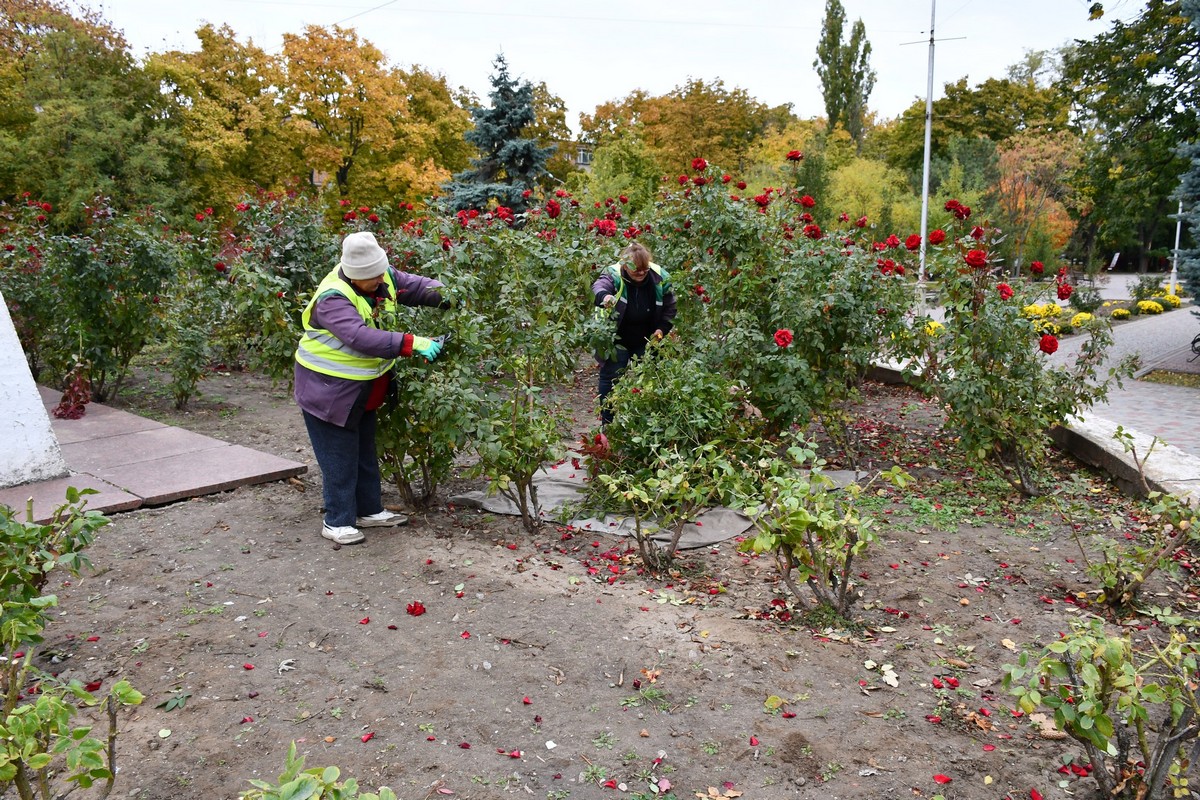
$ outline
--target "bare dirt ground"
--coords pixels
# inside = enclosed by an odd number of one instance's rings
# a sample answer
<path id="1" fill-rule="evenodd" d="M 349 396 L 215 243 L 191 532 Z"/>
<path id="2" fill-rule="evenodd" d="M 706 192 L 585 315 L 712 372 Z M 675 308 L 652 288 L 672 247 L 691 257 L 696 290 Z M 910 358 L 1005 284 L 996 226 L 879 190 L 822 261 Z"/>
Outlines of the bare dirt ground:
<path id="1" fill-rule="evenodd" d="M 641 574 L 628 543 L 548 525 L 532 536 L 511 519 L 443 505 L 395 531 L 370 531 L 365 545 L 339 548 L 320 538 L 320 478 L 298 413 L 286 389 L 237 372 L 210 376 L 189 413 L 177 413 L 144 373 L 116 405 L 199 432 L 311 464 L 307 477 L 115 516 L 90 553 L 96 571 L 76 581 L 53 581 L 61 604 L 38 663 L 83 681 L 129 679 L 148 699 L 122 716 L 116 796 L 131 798 L 236 798 L 251 778 L 274 779 L 292 741 L 312 766 L 336 765 L 366 787 L 391 786 L 401 798 L 554 798 L 648 797 L 652 782 L 676 797 L 811 798 L 1029 798 L 1033 788 L 1049 799 L 1092 796 L 1093 783 L 1058 771 L 1077 750 L 1044 736 L 1000 688 L 1001 668 L 1021 647 L 1047 644 L 1087 609 L 1090 584 L 1070 525 L 1111 536 L 1136 535 L 1136 510 L 1102 477 L 1058 459 L 1056 493 L 1033 501 L 955 467 L 939 431 L 937 409 L 909 390 L 872 385 L 856 431 L 869 464 L 902 463 L 919 479 L 914 487 L 871 497 L 883 540 L 860 564 L 862 589 L 854 628 L 802 623 L 802 608 L 779 581 L 771 559 L 738 552 L 738 541 L 683 555 L 678 572 L 660 581 Z M 586 426 L 594 373 L 582 368 L 568 396 Z M 1154 587 L 1185 606 L 1195 599 L 1181 584 Z"/>

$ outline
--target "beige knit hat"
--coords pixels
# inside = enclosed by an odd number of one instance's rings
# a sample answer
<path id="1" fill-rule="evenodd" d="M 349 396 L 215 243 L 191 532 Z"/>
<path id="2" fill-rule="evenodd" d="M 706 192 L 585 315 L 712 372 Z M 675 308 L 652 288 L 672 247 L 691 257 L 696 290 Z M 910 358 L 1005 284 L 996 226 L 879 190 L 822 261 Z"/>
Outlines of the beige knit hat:
<path id="1" fill-rule="evenodd" d="M 347 278 L 355 280 L 370 279 L 384 274 L 388 264 L 386 253 L 379 245 L 371 232 L 364 231 L 349 234 L 343 240 L 341 260 L 339 266 Z"/>

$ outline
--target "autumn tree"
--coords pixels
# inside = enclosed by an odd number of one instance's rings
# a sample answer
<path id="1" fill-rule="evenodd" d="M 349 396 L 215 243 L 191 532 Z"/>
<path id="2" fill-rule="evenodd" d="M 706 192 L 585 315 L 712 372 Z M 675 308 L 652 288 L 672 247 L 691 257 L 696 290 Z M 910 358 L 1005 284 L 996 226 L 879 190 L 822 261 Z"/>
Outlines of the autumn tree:
<path id="1" fill-rule="evenodd" d="M 519 213 L 529 205 L 524 193 L 536 188 L 536 181 L 546 170 L 546 163 L 555 148 L 541 145 L 530 136 L 530 128 L 537 119 L 534 103 L 534 88 L 530 82 L 511 79 L 504 55 L 498 55 L 493 63 L 496 71 L 491 77 L 490 107 L 477 106 L 470 109 L 475 128 L 466 134 L 466 139 L 477 148 L 479 155 L 471 160 L 471 167 L 456 174 L 446 188 L 451 193 L 453 206 L 458 209 L 485 208 L 492 199 Z"/>
<path id="2" fill-rule="evenodd" d="M 944 85 L 944 96 L 933 102 L 931 129 L 931 158 L 947 158 L 951 140 L 955 138 L 969 139 L 984 138 L 997 145 L 1022 131 L 1034 129 L 1061 130 L 1067 126 L 1068 102 L 1057 88 L 1042 88 L 1024 81 L 991 78 L 971 88 L 966 77 Z M 881 147 L 888 163 L 909 173 L 915 185 L 922 171 L 925 121 L 925 99 L 918 99 L 905 110 L 895 125 L 882 135 Z"/>
<path id="3" fill-rule="evenodd" d="M 419 66 L 406 70 L 397 70 L 394 75 L 403 94 L 404 112 L 393 120 L 393 136 L 390 146 L 370 162 L 370 171 L 364 171 L 356 183 L 355 198 L 382 208 L 396 198 L 412 202 L 440 192 L 440 188 L 455 172 L 466 168 L 475 149 L 464 138 L 471 127 L 470 115 L 464 106 L 464 99 L 450 89 L 444 76 L 432 73 Z"/>
<path id="4" fill-rule="evenodd" d="M 177 115 L 186 144 L 188 179 L 208 205 L 232 205 L 240 195 L 258 189 L 277 190 L 304 174 L 305 166 L 300 154 L 295 128 L 286 124 L 287 111 L 279 94 L 284 75 L 278 60 L 250 42 L 240 43 L 231 27 L 204 25 L 195 32 L 201 47 L 195 52 L 171 51 L 150 56 L 145 69 L 172 101 L 172 114 Z"/>
<path id="5" fill-rule="evenodd" d="M 991 193 L 993 206 L 997 211 L 997 222 L 1008 235 L 1004 245 L 1010 258 L 1010 271 L 1014 275 L 1018 274 L 1030 235 L 1039 230 L 1058 250 L 1070 239 L 1072 227 L 1065 206 L 1071 191 L 1067 182 L 1080 163 L 1080 150 L 1077 138 L 1067 130 L 1054 133 L 1028 132 L 1012 137 L 999 147 L 997 167 L 998 177 Z"/>
<path id="6" fill-rule="evenodd" d="M 876 74 L 870 66 L 871 45 L 866 36 L 865 26 L 860 18 L 852 26 L 848 42 L 844 37 L 846 15 L 840 0 L 827 0 L 821 35 L 817 49 L 817 57 L 813 64 L 821 84 L 826 114 L 827 130 L 831 132 L 839 125 L 845 128 L 860 148 L 863 142 L 864 124 L 868 98 L 873 90 Z"/>
<path id="7" fill-rule="evenodd" d="M 626 126 L 604 140 L 593 152 L 592 169 L 583 187 L 589 200 L 602 202 L 608 199 L 618 199 L 623 196 L 627 199 L 628 213 L 634 214 L 651 206 L 660 189 L 663 168 L 645 143 L 637 126 Z"/>
<path id="8" fill-rule="evenodd" d="M 387 66 L 382 52 L 372 44 L 360 39 L 355 31 L 337 27 L 308 26 L 303 35 L 285 34 L 283 38 L 285 77 L 283 99 L 293 115 L 290 124 L 296 127 L 306 163 L 315 176 L 328 176 L 334 183 L 337 195 L 344 198 L 351 194 L 353 176 L 358 172 L 371 172 L 360 165 L 365 161 L 378 168 L 381 159 L 395 144 L 397 126 L 405 112 L 405 88 L 397 72 Z"/>
<path id="9" fill-rule="evenodd" d="M 92 12 L 75 18 L 58 0 L 5 0 L 0 18 L 0 195 L 12 198 L 25 190 L 53 204 L 55 219 L 60 226 L 81 225 L 84 206 L 100 195 L 111 197 L 120 210 L 153 204 L 165 209 L 179 209 L 188 203 L 188 187 L 180 180 L 175 155 L 183 143 L 155 82 L 130 58 L 123 36 Z"/>
<path id="10" fill-rule="evenodd" d="M 548 190 L 564 184 L 571 174 L 578 171 L 574 158 L 574 138 L 566 119 L 567 107 L 565 102 L 550 91 L 544 81 L 533 86 L 534 122 L 528 127 L 528 135 L 542 147 L 553 147 L 554 151 L 546 162 L 546 172 L 538 179 L 543 189 Z"/>
<path id="11" fill-rule="evenodd" d="M 581 115 L 581 127 L 585 141 L 598 145 L 623 126 L 640 125 L 641 137 L 666 170 L 686 170 L 693 158 L 702 157 L 726 169 L 739 170 L 749 164 L 748 154 L 755 141 L 773 126 L 786 123 L 791 117 L 789 105 L 771 109 L 740 88 L 728 89 L 720 79 L 710 83 L 695 78 L 661 96 L 650 96 L 642 90 L 635 91 L 622 100 L 603 104 L 591 115 Z"/>
<path id="12" fill-rule="evenodd" d="M 1178 143 L 1196 141 L 1200 130 L 1200 81 L 1196 80 L 1200 50 L 1200 33 L 1184 14 L 1180 0 L 1149 0 L 1141 14 L 1128 22 L 1116 19 L 1108 31 L 1081 43 L 1066 53 L 1062 87 L 1075 104 L 1076 124 L 1088 143 L 1088 157 L 1076 180 L 1091 203 L 1090 220 L 1080 228 L 1083 235 L 1098 238 L 1102 247 L 1136 252 L 1140 272 L 1147 270 L 1152 256 L 1165 256 L 1175 227 L 1169 217 L 1175 205 L 1171 198 L 1188 163 L 1176 150 Z"/>

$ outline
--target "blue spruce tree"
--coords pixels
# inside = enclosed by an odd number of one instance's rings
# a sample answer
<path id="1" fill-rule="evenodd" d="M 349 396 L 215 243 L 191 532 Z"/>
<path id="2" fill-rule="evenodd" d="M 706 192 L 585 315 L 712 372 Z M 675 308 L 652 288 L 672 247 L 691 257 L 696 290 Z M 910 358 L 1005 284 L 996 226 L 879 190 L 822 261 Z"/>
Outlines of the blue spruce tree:
<path id="1" fill-rule="evenodd" d="M 465 138 L 479 150 L 479 157 L 471 160 L 472 167 L 455 175 L 445 188 L 451 196 L 450 203 L 455 210 L 484 209 L 492 199 L 518 213 L 525 211 L 528 203 L 523 195 L 525 191 L 536 189 L 536 178 L 546 172 L 545 166 L 555 147 L 541 147 L 532 139 L 522 138 L 522 134 L 535 120 L 533 85 L 527 81 L 521 82 L 510 79 L 504 55 L 498 55 L 494 63 L 496 73 L 492 75 L 491 108 L 475 107 L 471 109 L 475 128 L 465 134 Z"/>

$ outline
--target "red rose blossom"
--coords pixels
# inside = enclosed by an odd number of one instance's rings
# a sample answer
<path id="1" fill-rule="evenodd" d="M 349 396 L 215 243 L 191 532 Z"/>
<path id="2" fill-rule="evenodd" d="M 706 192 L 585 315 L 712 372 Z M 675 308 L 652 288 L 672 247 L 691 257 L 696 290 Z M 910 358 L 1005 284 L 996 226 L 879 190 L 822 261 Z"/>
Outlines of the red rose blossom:
<path id="1" fill-rule="evenodd" d="M 905 242 L 906 248 L 910 251 L 915 251 L 919 249 L 921 245 L 921 238 L 919 234 L 913 234 L 908 236 Z"/>
<path id="2" fill-rule="evenodd" d="M 811 239 L 821 239 L 823 234 L 820 227 L 815 224 L 809 224 L 804 227 L 804 235 Z"/>
<path id="3" fill-rule="evenodd" d="M 561 212 L 561 205 L 555 200 L 552 199 L 547 201 L 545 208 L 547 216 L 554 219 L 560 216 Z"/>
<path id="4" fill-rule="evenodd" d="M 736 185 L 739 190 L 745 190 L 747 186 L 746 182 L 744 181 L 738 181 Z"/>
<path id="5" fill-rule="evenodd" d="M 1010 285 L 1006 283 L 999 283 L 996 288 L 1002 300 L 1007 300 L 1012 298 L 1014 293 Z"/>
<path id="6" fill-rule="evenodd" d="M 1057 288 L 1057 296 L 1059 300 L 1069 300 L 1074 290 L 1070 284 L 1062 283 Z"/>
<path id="7" fill-rule="evenodd" d="M 983 228 L 979 226 L 975 226 L 970 233 L 970 236 L 974 239 L 978 241 L 982 239 L 985 233 Z"/>
<path id="8" fill-rule="evenodd" d="M 979 269 L 987 267 L 987 255 L 986 251 L 980 250 L 970 250 L 965 257 L 966 263 L 973 268 Z"/>
<path id="9" fill-rule="evenodd" d="M 866 216 L 862 216 L 857 219 L 855 223 L 856 227 L 860 228 L 864 228 L 867 224 L 868 221 Z"/>
<path id="10" fill-rule="evenodd" d="M 961 206 L 960 202 L 956 199 L 952 199 L 945 202 L 944 209 L 947 211 L 953 211 Z"/>
<path id="11" fill-rule="evenodd" d="M 1033 273 L 1038 275 L 1043 274 L 1044 270 L 1044 264 L 1039 261 L 1033 261 L 1030 265 L 1030 269 Z"/>
<path id="12" fill-rule="evenodd" d="M 789 161 L 797 162 L 803 159 L 804 155 L 801 151 L 797 150 L 792 150 L 787 153 L 785 158 Z"/>
<path id="13" fill-rule="evenodd" d="M 936 229 L 928 234 L 928 244 L 937 245 L 942 243 L 945 241 L 946 235 L 942 229 Z"/>
<path id="14" fill-rule="evenodd" d="M 707 184 L 707 178 L 703 176 L 695 176 L 692 180 L 696 186 L 702 186 Z"/>
<path id="15" fill-rule="evenodd" d="M 777 346 L 781 348 L 786 348 L 793 342 L 793 335 L 791 330 L 787 329 L 778 329 L 774 335 L 774 340 Z"/>
<path id="16" fill-rule="evenodd" d="M 898 237 L 894 234 L 888 236 L 885 242 L 886 247 L 891 248 L 900 247 L 900 241 Z"/>
<path id="17" fill-rule="evenodd" d="M 709 163 L 703 158 L 697 157 L 692 160 L 691 164 L 693 171 L 703 171 L 707 169 Z"/>
<path id="18" fill-rule="evenodd" d="M 1050 334 L 1044 334 L 1039 341 L 1039 348 L 1043 353 L 1052 354 L 1057 350 L 1059 344 L 1057 338 Z"/>
<path id="19" fill-rule="evenodd" d="M 677 181 L 680 186 L 686 185 L 689 181 L 689 177 L 685 175 L 681 175 L 677 177 Z"/>
<path id="20" fill-rule="evenodd" d="M 806 208 L 812 208 L 816 206 L 816 201 L 809 195 L 803 195 L 799 200 L 801 205 Z"/>

